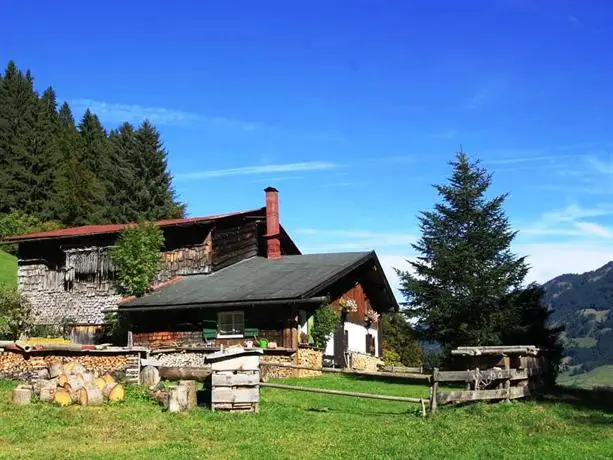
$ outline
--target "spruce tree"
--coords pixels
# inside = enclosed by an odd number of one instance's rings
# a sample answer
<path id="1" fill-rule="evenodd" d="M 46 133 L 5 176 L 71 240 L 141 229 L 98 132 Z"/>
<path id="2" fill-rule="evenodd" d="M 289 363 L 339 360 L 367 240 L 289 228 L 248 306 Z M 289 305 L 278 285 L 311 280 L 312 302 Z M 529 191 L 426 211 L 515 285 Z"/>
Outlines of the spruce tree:
<path id="1" fill-rule="evenodd" d="M 112 184 L 112 177 L 114 173 L 114 167 L 111 160 L 110 147 L 105 129 L 97 116 L 87 109 L 82 118 L 78 128 L 80 139 L 78 156 L 75 160 L 83 169 L 91 173 L 91 177 L 88 177 L 88 182 L 93 182 L 89 195 L 91 199 L 90 207 L 91 211 L 87 219 L 89 224 L 99 224 L 107 222 L 108 210 L 108 196 L 114 192 Z"/>
<path id="2" fill-rule="evenodd" d="M 57 138 L 59 127 L 57 115 L 56 96 L 53 88 L 48 88 L 37 102 L 37 107 L 34 131 L 29 148 L 29 152 L 31 160 L 30 167 L 30 172 L 32 180 L 30 184 L 30 194 L 28 202 L 27 213 L 38 216 L 42 220 L 48 220 L 56 218 L 54 197 L 58 163 L 60 159 L 58 142 Z"/>
<path id="3" fill-rule="evenodd" d="M 143 181 L 142 186 L 136 198 L 136 207 L 141 217 L 147 220 L 154 220 L 183 217 L 186 205 L 179 203 L 176 199 L 172 184 L 172 178 L 167 169 L 167 154 L 161 141 L 159 133 L 149 121 L 144 121 L 136 133 L 137 161 L 137 177 L 141 177 Z"/>
<path id="4" fill-rule="evenodd" d="M 108 220 L 117 223 L 139 221 L 139 212 L 137 208 L 137 198 L 141 193 L 141 188 L 143 184 L 143 179 L 139 174 L 137 163 L 137 149 L 135 128 L 129 123 L 124 123 L 116 130 L 111 131 L 109 138 L 111 149 L 111 156 L 115 172 L 111 179 L 113 192 L 109 197 Z"/>
<path id="5" fill-rule="evenodd" d="M 7 213 L 14 209 L 27 209 L 30 205 L 30 199 L 31 187 L 34 181 L 32 174 L 32 167 L 33 159 L 30 151 L 30 147 L 35 136 L 35 121 L 38 99 L 33 87 L 33 81 L 30 73 L 22 74 L 12 60 L 7 67 L 0 86 L 0 213 Z"/>
<path id="6" fill-rule="evenodd" d="M 100 198 L 105 193 L 100 183 L 82 157 L 83 141 L 77 130 L 71 110 L 66 101 L 60 109 L 58 116 L 59 129 L 57 138 L 60 161 L 56 181 L 56 208 L 55 213 L 64 225 L 69 226 L 83 225 L 93 223 L 92 215 L 96 219 L 101 219 L 99 206 Z"/>
<path id="7" fill-rule="evenodd" d="M 491 184 L 491 175 L 477 163 L 471 163 L 466 154 L 460 152 L 452 163 L 453 172 L 447 185 L 434 185 L 442 200 L 432 211 L 421 212 L 419 221 L 422 237 L 413 247 L 419 254 L 417 260 L 410 263 L 415 273 L 397 271 L 401 280 L 401 291 L 408 301 L 412 315 L 416 317 L 426 339 L 439 341 L 446 351 L 458 346 L 483 345 L 494 345 L 502 343 L 504 330 L 516 307 L 506 301 L 509 295 L 519 291 L 529 269 L 523 257 L 516 257 L 511 251 L 510 246 L 516 234 L 512 229 L 503 209 L 506 194 L 489 199 L 485 196 Z"/>

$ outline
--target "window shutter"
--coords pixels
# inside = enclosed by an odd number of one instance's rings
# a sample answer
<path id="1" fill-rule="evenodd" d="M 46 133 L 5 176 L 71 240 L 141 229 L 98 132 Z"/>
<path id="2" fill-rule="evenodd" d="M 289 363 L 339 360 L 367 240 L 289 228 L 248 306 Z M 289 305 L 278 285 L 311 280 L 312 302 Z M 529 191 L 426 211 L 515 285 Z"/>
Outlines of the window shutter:
<path id="1" fill-rule="evenodd" d="M 365 337 L 365 351 L 366 353 L 370 353 L 370 343 L 371 345 L 370 338 L 371 338 L 370 334 L 366 334 Z"/>
<path id="2" fill-rule="evenodd" d="M 215 339 L 217 336 L 217 325 L 216 321 L 210 320 L 204 320 L 203 323 L 202 337 L 205 342 L 211 340 Z"/>
<path id="3" fill-rule="evenodd" d="M 348 350 L 348 330 L 344 330 L 343 343 L 344 352 L 347 352 Z"/>

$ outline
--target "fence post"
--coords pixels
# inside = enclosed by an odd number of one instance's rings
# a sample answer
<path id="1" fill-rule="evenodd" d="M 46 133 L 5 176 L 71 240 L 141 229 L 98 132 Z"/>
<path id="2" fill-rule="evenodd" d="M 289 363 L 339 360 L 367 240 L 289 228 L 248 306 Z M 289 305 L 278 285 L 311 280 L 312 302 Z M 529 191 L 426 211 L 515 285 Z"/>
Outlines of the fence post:
<path id="1" fill-rule="evenodd" d="M 439 371 L 438 367 L 433 369 L 432 382 L 430 400 L 431 413 L 436 413 L 437 409 L 437 403 L 438 381 L 438 375 Z"/>

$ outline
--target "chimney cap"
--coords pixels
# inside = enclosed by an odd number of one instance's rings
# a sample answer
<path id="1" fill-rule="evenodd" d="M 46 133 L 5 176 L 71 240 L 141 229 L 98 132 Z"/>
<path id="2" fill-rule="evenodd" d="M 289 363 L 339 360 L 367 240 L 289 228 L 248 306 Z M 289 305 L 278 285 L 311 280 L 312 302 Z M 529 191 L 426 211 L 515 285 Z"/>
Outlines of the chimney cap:
<path id="1" fill-rule="evenodd" d="M 268 187 L 263 190 L 266 192 L 277 192 L 279 191 L 275 188 L 271 186 Z"/>

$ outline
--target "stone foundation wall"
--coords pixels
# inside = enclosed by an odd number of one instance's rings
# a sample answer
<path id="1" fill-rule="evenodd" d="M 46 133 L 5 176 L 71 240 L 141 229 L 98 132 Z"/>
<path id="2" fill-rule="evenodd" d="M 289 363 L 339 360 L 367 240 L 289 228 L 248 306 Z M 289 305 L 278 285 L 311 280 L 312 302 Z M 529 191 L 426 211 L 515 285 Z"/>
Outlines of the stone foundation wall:
<path id="1" fill-rule="evenodd" d="M 99 376 L 108 373 L 114 374 L 121 378 L 130 365 L 130 359 L 139 356 L 133 352 L 122 354 L 86 354 L 75 352 L 32 352 L 25 354 L 20 352 L 4 351 L 0 353 L 0 378 L 27 380 L 36 371 L 47 367 L 54 362 L 60 362 L 64 363 L 75 360 L 85 367 L 89 371 Z"/>
<path id="2" fill-rule="evenodd" d="M 350 353 L 349 361 L 351 369 L 357 370 L 361 370 L 365 371 L 374 372 L 378 371 L 378 366 L 383 365 L 383 361 L 379 358 L 375 356 L 369 354 L 359 353 Z"/>

